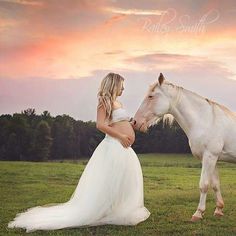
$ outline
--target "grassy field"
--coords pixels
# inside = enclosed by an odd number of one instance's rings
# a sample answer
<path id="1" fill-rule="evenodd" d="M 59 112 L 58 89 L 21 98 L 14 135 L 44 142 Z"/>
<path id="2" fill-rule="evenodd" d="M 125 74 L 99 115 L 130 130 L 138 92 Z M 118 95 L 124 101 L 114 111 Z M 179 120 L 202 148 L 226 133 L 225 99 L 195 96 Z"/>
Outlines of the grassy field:
<path id="1" fill-rule="evenodd" d="M 23 229 L 8 229 L 7 224 L 17 213 L 31 207 L 48 203 L 63 202 L 67 201 L 76 187 L 79 178 L 87 162 L 86 160 L 75 163 L 64 162 L 58 163 L 6 162 L 0 162 L 0 191 L 1 195 L 0 214 L 0 235 L 77 235 L 176 235 L 236 235 L 236 165 L 223 163 L 218 163 L 221 181 L 222 191 L 225 203 L 224 216 L 216 219 L 213 215 L 215 204 L 214 195 L 212 190 L 209 191 L 207 201 L 207 209 L 203 220 L 196 223 L 190 223 L 189 221 L 198 204 L 199 196 L 198 184 L 200 175 L 201 165 L 199 161 L 195 159 L 190 155 L 180 155 L 146 154 L 139 156 L 143 168 L 145 192 L 145 205 L 151 213 L 151 215 L 148 220 L 136 226 L 106 226 L 70 229 L 66 229 L 51 231 L 38 231 L 26 234 Z"/>

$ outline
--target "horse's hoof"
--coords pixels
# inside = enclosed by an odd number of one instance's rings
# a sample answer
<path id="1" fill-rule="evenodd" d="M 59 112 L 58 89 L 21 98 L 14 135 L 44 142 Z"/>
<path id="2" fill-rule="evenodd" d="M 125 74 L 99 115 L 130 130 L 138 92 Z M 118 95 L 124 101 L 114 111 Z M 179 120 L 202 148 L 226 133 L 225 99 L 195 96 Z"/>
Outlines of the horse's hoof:
<path id="1" fill-rule="evenodd" d="M 191 219 L 191 222 L 197 222 L 203 219 L 201 218 L 203 217 L 200 217 L 193 215 Z"/>
<path id="2" fill-rule="evenodd" d="M 218 217 L 222 217 L 224 214 L 222 211 L 216 210 L 215 209 L 214 216 Z"/>

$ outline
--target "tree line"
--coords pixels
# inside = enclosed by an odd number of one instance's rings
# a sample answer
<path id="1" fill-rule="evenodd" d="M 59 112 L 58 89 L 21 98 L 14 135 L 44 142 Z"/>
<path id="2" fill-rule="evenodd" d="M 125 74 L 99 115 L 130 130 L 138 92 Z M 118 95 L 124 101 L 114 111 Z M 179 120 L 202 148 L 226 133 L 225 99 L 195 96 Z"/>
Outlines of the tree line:
<path id="1" fill-rule="evenodd" d="M 96 129 L 96 123 L 92 121 L 85 122 L 80 120 L 77 120 L 65 114 L 52 117 L 48 111 L 44 111 L 41 115 L 37 115 L 34 108 L 29 108 L 19 113 L 0 115 L 0 160 L 15 161 L 45 161 L 49 160 L 74 159 L 74 160 L 91 156 L 94 150 L 104 137 L 103 133 Z M 132 146 L 136 153 L 189 153 L 190 150 L 187 137 L 177 123 L 175 121 L 172 127 L 166 126 L 161 121 L 160 123 L 150 128 L 147 133 L 143 133 L 136 131 L 136 138 L 135 142 Z"/>

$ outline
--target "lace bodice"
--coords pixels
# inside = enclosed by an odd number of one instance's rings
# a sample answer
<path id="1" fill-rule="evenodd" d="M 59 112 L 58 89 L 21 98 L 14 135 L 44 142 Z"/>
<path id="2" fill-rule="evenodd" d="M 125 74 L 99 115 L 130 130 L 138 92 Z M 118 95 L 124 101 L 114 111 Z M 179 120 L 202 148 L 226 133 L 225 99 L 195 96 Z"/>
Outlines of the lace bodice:
<path id="1" fill-rule="evenodd" d="M 130 118 L 127 113 L 125 109 L 121 107 L 120 108 L 114 109 L 112 112 L 112 118 L 110 122 L 108 123 L 110 124 L 121 121 L 125 120 L 129 121 L 130 119 Z"/>

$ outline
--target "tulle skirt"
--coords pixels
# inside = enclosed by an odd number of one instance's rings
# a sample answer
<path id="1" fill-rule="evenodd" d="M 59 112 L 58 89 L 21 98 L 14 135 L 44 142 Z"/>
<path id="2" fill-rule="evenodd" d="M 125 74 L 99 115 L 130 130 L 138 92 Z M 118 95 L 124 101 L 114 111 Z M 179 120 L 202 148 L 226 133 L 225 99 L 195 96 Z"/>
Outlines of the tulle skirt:
<path id="1" fill-rule="evenodd" d="M 150 213 L 144 206 L 143 185 L 143 176 L 139 160 L 132 147 L 124 148 L 118 140 L 108 135 L 107 134 L 97 147 L 91 157 L 83 172 L 76 188 L 68 201 L 64 203 L 57 203 L 50 206 L 43 205 L 30 208 L 21 213 L 18 213 L 14 219 L 8 223 L 8 228 L 25 228 L 27 233 L 37 230 L 52 230 L 66 228 L 74 228 L 82 226 L 92 226 L 108 224 L 121 225 L 135 225 L 145 220 L 149 217 Z"/>

